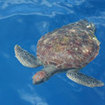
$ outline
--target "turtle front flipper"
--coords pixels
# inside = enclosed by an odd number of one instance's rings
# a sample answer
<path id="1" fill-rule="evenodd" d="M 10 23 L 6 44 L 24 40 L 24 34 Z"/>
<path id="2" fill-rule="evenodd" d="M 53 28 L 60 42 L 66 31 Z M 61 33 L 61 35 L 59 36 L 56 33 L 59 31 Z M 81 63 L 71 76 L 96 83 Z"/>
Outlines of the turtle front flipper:
<path id="1" fill-rule="evenodd" d="M 79 84 L 89 87 L 99 87 L 104 86 L 104 83 L 100 81 L 95 79 L 96 78 L 90 77 L 79 72 L 74 70 L 74 71 L 69 70 L 66 75 L 67 75 L 68 78 Z"/>
<path id="2" fill-rule="evenodd" d="M 14 50 L 15 50 L 15 54 L 16 58 L 20 61 L 20 63 L 27 67 L 31 67 L 32 68 L 36 67 L 41 66 L 41 62 L 34 56 L 25 50 L 20 47 L 21 46 L 15 45 Z"/>

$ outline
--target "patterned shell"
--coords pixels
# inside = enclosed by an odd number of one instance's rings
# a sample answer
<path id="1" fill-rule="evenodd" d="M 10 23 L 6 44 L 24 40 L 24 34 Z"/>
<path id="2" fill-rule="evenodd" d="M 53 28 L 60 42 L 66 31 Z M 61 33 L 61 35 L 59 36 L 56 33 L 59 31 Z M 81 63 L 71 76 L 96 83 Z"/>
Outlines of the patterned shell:
<path id="1" fill-rule="evenodd" d="M 37 49 L 37 55 L 38 57 L 43 63 L 45 65 L 51 64 L 56 66 L 56 67 L 61 69 L 74 68 L 81 68 L 85 66 L 96 57 L 99 51 L 99 47 L 100 43 L 99 42 L 95 36 L 94 34 L 95 30 L 95 28 L 94 24 L 90 23 L 89 22 L 85 20 L 81 20 L 81 21 L 64 26 L 61 28 L 54 31 L 43 36 L 42 37 L 38 42 Z"/>

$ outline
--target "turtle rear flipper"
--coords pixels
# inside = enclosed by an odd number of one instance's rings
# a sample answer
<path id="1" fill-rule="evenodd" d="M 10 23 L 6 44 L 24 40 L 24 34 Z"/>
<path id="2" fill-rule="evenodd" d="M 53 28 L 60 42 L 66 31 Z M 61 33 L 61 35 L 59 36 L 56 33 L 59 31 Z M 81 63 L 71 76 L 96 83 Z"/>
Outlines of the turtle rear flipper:
<path id="1" fill-rule="evenodd" d="M 41 64 L 39 60 L 34 56 L 25 50 L 20 47 L 21 46 L 16 45 L 15 46 L 14 51 L 15 49 L 15 54 L 16 58 L 20 61 L 20 63 L 27 67 L 31 67 L 32 68 L 36 67 L 41 66 Z"/>
<path id="2" fill-rule="evenodd" d="M 81 73 L 77 71 L 71 71 L 69 70 L 66 75 L 67 75 L 68 78 L 79 84 L 89 87 L 99 87 L 104 86 L 104 83 L 100 81 L 95 79 L 96 78 L 90 77 Z"/>

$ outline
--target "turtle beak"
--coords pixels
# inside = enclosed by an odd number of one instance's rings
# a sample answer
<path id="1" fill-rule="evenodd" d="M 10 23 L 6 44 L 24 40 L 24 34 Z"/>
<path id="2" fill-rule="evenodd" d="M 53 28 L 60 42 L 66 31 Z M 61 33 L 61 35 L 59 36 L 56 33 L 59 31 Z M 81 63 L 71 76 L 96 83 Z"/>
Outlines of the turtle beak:
<path id="1" fill-rule="evenodd" d="M 39 84 L 44 82 L 44 79 L 42 78 L 39 79 L 38 77 L 34 78 L 33 79 L 33 84 L 36 85 L 34 84 Z M 37 79 L 36 80 L 36 78 L 37 78 Z"/>

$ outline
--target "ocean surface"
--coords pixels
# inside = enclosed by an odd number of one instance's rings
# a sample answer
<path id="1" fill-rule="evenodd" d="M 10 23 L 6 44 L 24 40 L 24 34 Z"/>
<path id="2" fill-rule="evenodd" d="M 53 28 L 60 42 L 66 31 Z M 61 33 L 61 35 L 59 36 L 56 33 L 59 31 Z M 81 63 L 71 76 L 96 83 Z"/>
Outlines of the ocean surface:
<path id="1" fill-rule="evenodd" d="M 94 77 L 104 82 L 105 84 L 105 0 L 0 0 L 0 105 L 105 105 L 105 86 L 101 87 L 91 88 L 80 85 L 73 82 L 66 77 L 65 73 L 57 74 L 52 77 L 46 82 L 39 85 L 32 85 L 32 76 L 38 71 L 42 69 L 42 67 L 36 68 L 27 68 L 21 65 L 15 57 L 14 48 L 15 44 L 19 45 L 33 54 L 36 55 L 37 43 L 41 36 L 42 36 L 48 32 L 50 32 L 67 24 L 78 21 L 81 19 L 86 19 L 89 21 L 94 23 L 96 27 L 96 32 L 95 34 L 101 44 L 100 47 L 100 51 L 98 56 L 81 71 L 86 74 Z"/>

